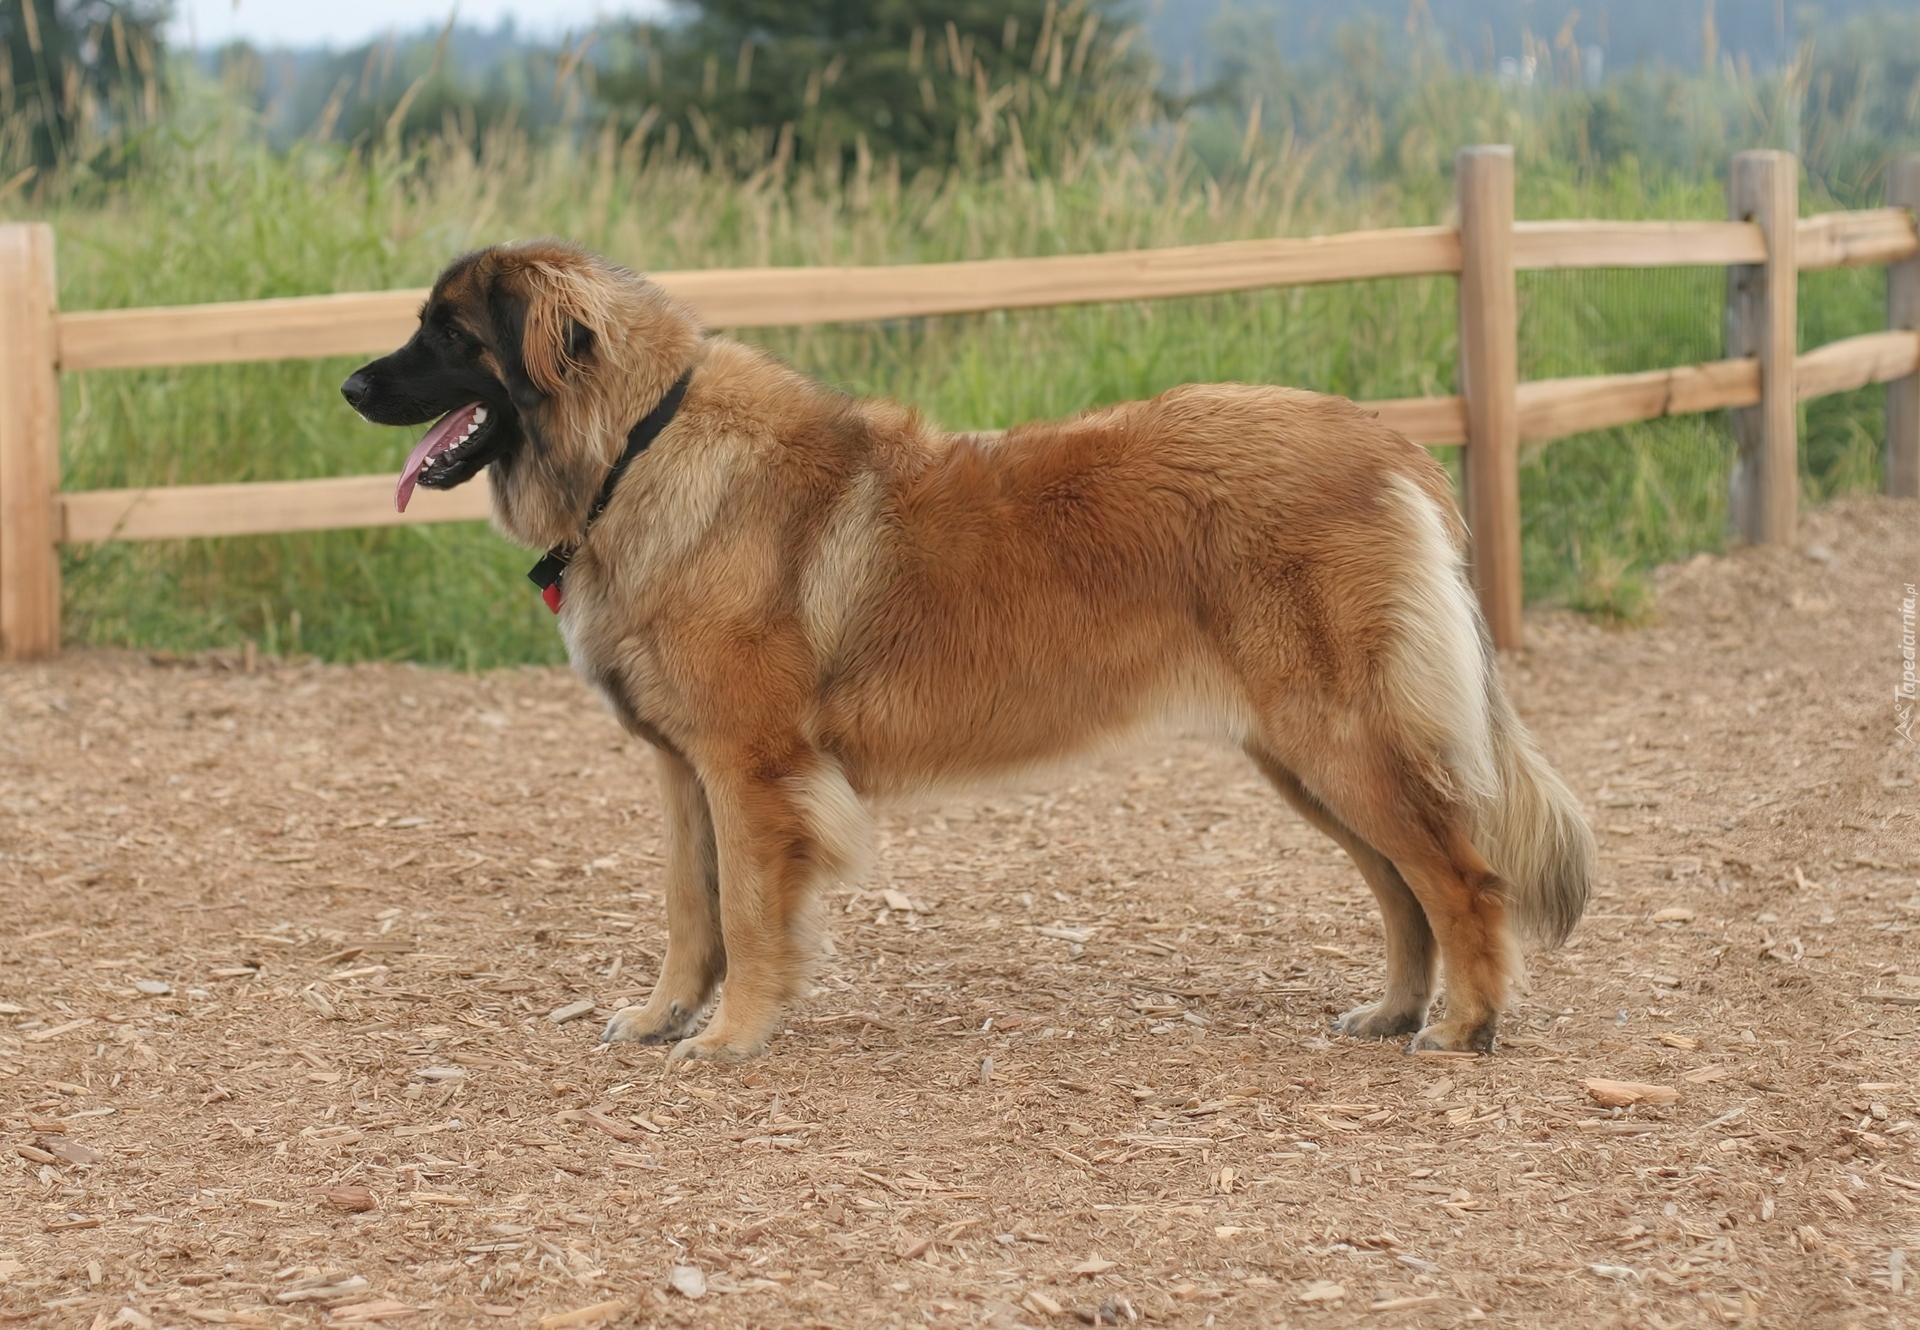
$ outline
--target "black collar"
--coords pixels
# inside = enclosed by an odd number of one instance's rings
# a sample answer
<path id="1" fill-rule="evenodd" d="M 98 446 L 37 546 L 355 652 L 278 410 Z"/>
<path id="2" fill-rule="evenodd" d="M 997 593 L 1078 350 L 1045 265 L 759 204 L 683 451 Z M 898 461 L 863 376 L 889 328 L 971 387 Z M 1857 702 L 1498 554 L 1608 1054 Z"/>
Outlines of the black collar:
<path id="1" fill-rule="evenodd" d="M 528 572 L 529 579 L 542 589 L 543 600 L 554 613 L 558 613 L 562 602 L 561 579 L 569 563 L 609 504 L 624 472 L 673 420 L 685 396 L 693 371 L 691 366 L 669 389 L 652 410 L 631 429 L 623 453 L 614 463 L 590 508 L 579 538 L 570 544 L 556 545 Z"/>

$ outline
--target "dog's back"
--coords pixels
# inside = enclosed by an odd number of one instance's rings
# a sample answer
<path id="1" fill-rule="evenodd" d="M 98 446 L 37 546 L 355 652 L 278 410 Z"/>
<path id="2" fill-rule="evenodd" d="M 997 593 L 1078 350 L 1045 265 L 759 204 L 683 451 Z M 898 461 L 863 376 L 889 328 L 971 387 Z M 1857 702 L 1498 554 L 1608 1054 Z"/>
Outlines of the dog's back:
<path id="1" fill-rule="evenodd" d="M 1178 388 L 1158 398 L 989 435 L 940 436 L 892 417 L 874 420 L 873 468 L 850 474 L 802 576 L 809 634 L 822 674 L 820 733 L 864 789 L 881 790 L 989 775 L 1163 721 L 1201 727 L 1238 743 L 1256 728 L 1261 698 L 1279 692 L 1350 702 L 1391 635 L 1397 562 L 1411 539 L 1401 494 L 1444 495 L 1445 473 L 1428 455 L 1344 400 L 1278 388 L 1221 385 Z"/>

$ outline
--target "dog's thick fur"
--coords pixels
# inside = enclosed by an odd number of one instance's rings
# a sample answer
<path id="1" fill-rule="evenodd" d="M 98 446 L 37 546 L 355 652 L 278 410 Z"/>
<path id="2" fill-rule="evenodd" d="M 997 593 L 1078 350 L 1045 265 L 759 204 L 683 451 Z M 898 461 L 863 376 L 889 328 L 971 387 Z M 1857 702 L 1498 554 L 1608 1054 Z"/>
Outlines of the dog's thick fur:
<path id="1" fill-rule="evenodd" d="M 869 853 L 864 800 L 1017 772 L 1160 723 L 1201 729 L 1242 748 L 1302 815 L 1347 850 L 1379 901 L 1386 925 L 1386 993 L 1336 1023 L 1363 1038 L 1412 1034 L 1415 1049 L 1489 1050 L 1516 961 L 1515 932 L 1556 945 L 1583 913 L 1594 848 L 1573 796 L 1542 758 L 1508 704 L 1462 562 L 1466 537 L 1443 469 L 1426 453 L 1347 400 L 1272 387 L 1202 386 L 995 435 L 941 433 L 898 405 L 846 398 L 741 343 L 704 335 L 689 313 L 644 279 L 567 245 L 541 242 L 466 255 L 441 277 L 408 347 L 356 374 L 347 392 L 371 419 L 410 424 L 479 396 L 510 419 L 490 447 L 497 524 L 531 548 L 574 541 L 628 431 L 690 366 L 692 379 L 678 416 L 628 473 L 565 575 L 561 624 L 575 667 L 656 750 L 669 830 L 666 959 L 650 1002 L 615 1015 L 605 1038 L 676 1043 L 678 1055 L 737 1059 L 760 1051 L 804 977 L 810 900 L 825 881 L 857 872 Z M 1428 1024 L 1437 960 L 1445 962 L 1445 1014 Z"/>

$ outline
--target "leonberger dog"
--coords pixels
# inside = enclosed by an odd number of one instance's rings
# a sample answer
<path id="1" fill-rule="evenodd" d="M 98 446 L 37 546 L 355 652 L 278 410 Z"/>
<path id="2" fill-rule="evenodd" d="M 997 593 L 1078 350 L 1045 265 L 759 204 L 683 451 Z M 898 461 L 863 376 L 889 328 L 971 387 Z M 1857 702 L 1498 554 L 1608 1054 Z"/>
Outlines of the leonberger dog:
<path id="1" fill-rule="evenodd" d="M 440 418 L 408 459 L 398 490 L 453 488 L 490 469 L 494 521 L 514 541 L 550 552 L 536 571 L 578 672 L 655 752 L 665 804 L 667 951 L 649 1001 L 614 1014 L 604 1039 L 672 1044 L 675 1057 L 742 1059 L 760 1052 L 805 981 L 817 892 L 862 871 L 872 838 L 867 801 L 1023 773 L 1114 739 L 1166 727 L 1207 733 L 1242 749 L 1288 802 L 1350 855 L 1382 909 L 1387 976 L 1382 998 L 1337 1017 L 1336 1029 L 1365 1039 L 1411 1035 L 1412 1050 L 1489 1051 L 1518 960 L 1517 935 L 1547 946 L 1564 941 L 1586 906 L 1595 849 L 1575 799 L 1536 748 L 1508 703 L 1464 563 L 1467 535 L 1442 466 L 1350 400 L 1271 386 L 1183 385 L 1157 397 L 994 433 L 945 433 L 897 403 L 856 399 L 809 380 L 765 352 L 704 331 L 695 315 L 645 278 L 568 244 L 545 241 L 487 248 L 456 259 L 437 280 L 407 343 L 349 377 L 343 394 L 368 421 L 404 427 Z M 1430 1020 L 1438 961 L 1444 965 L 1444 1010 Z"/>

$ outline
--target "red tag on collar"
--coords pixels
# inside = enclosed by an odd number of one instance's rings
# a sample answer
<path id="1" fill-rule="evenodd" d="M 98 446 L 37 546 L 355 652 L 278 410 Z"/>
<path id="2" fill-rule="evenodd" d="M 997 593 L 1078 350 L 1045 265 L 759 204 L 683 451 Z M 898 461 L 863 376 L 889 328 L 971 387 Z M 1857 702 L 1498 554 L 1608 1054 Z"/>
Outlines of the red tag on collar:
<path id="1" fill-rule="evenodd" d="M 556 581 L 543 587 L 541 592 L 543 600 L 553 614 L 557 615 L 560 611 L 562 603 L 562 593 L 560 583 Z"/>

